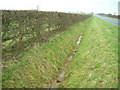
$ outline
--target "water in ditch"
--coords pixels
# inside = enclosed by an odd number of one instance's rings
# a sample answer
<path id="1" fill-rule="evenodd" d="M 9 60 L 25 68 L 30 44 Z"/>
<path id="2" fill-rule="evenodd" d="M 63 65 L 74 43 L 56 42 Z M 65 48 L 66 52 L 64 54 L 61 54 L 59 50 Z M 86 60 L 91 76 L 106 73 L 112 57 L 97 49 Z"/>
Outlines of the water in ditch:
<path id="1" fill-rule="evenodd" d="M 81 34 L 78 39 L 76 45 L 77 46 L 73 48 L 72 52 L 68 57 L 67 61 L 64 66 L 66 66 L 64 68 L 58 76 L 57 78 L 53 83 L 49 89 L 50 90 L 56 90 L 57 87 L 58 89 L 58 87 L 64 79 L 65 77 L 66 69 L 69 64 L 69 62 L 73 59 L 75 54 L 77 50 L 77 47 L 80 43 L 83 37 L 83 35 Z"/>

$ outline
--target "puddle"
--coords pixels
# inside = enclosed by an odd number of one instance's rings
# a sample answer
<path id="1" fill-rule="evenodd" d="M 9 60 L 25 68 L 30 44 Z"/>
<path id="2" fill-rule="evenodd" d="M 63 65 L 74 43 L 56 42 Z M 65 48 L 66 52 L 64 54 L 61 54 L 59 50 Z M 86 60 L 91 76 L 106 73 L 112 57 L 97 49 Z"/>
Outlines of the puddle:
<path id="1" fill-rule="evenodd" d="M 69 56 L 69 60 L 72 60 L 73 56 Z"/>
<path id="2" fill-rule="evenodd" d="M 63 79 L 65 74 L 65 72 L 62 72 L 59 76 L 58 78 L 61 79 Z"/>
<path id="3" fill-rule="evenodd" d="M 81 40 L 82 40 L 82 34 L 81 34 L 77 42 L 77 45 L 79 45 Z"/>
<path id="4" fill-rule="evenodd" d="M 57 87 L 63 79 L 65 74 L 65 72 L 61 72 L 58 77 L 56 81 L 55 80 L 55 84 L 52 85 L 49 90 L 57 90 L 54 88 L 58 88 Z"/>
<path id="5" fill-rule="evenodd" d="M 55 85 L 54 85 L 50 88 L 48 89 L 50 90 L 56 90 L 57 86 Z"/>

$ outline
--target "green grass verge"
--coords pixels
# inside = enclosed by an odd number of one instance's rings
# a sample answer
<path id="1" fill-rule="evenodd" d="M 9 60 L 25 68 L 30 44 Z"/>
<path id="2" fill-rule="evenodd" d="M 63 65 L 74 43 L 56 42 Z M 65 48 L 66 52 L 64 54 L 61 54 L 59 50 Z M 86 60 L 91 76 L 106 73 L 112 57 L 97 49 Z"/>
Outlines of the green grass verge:
<path id="1" fill-rule="evenodd" d="M 51 38 L 50 42 L 45 43 L 41 45 L 37 44 L 33 47 L 35 48 L 30 49 L 29 52 L 22 54 L 20 54 L 21 58 L 21 60 L 20 61 L 14 60 L 4 61 L 3 64 L 5 67 L 3 70 L 3 88 L 43 88 L 48 87 L 52 80 L 57 76 L 60 69 L 62 69 L 63 66 L 68 54 L 70 53 L 73 47 L 76 42 L 76 41 L 81 33 L 82 31 L 82 34 L 85 26 L 86 28 L 87 23 L 91 21 L 91 19 L 88 19 L 84 21 L 69 28 L 70 29 L 66 31 L 57 35 L 56 37 L 52 38 Z"/>
<path id="2" fill-rule="evenodd" d="M 114 25 L 96 17 L 93 17 L 92 21 L 88 24 L 88 27 L 85 27 L 86 31 L 84 34 L 83 39 L 81 43 L 78 47 L 78 51 L 69 66 L 68 72 L 67 72 L 65 77 L 66 77 L 61 87 L 68 88 L 117 88 L 118 86 L 118 76 L 117 78 L 118 72 L 118 27 Z"/>

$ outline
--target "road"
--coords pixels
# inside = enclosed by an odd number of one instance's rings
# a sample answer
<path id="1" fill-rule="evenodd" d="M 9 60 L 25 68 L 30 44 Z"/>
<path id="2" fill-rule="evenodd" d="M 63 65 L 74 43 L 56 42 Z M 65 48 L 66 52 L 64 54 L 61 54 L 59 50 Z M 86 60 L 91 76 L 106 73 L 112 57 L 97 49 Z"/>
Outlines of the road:
<path id="1" fill-rule="evenodd" d="M 98 17 L 102 19 L 115 25 L 120 26 L 120 20 L 116 19 L 113 19 L 111 18 L 98 15 L 95 15 Z M 118 24 L 118 22 L 119 22 L 119 23 Z"/>

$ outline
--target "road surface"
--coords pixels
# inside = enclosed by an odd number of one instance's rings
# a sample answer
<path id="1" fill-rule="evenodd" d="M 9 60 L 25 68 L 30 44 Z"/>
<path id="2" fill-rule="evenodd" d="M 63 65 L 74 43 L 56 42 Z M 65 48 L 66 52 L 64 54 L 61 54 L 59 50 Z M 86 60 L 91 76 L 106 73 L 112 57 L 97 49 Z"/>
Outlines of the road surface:
<path id="1" fill-rule="evenodd" d="M 98 15 L 95 15 L 98 17 L 106 21 L 116 25 L 120 26 L 120 20 L 116 19 L 113 19 L 111 18 Z M 119 23 L 118 24 L 118 22 L 119 22 Z"/>

